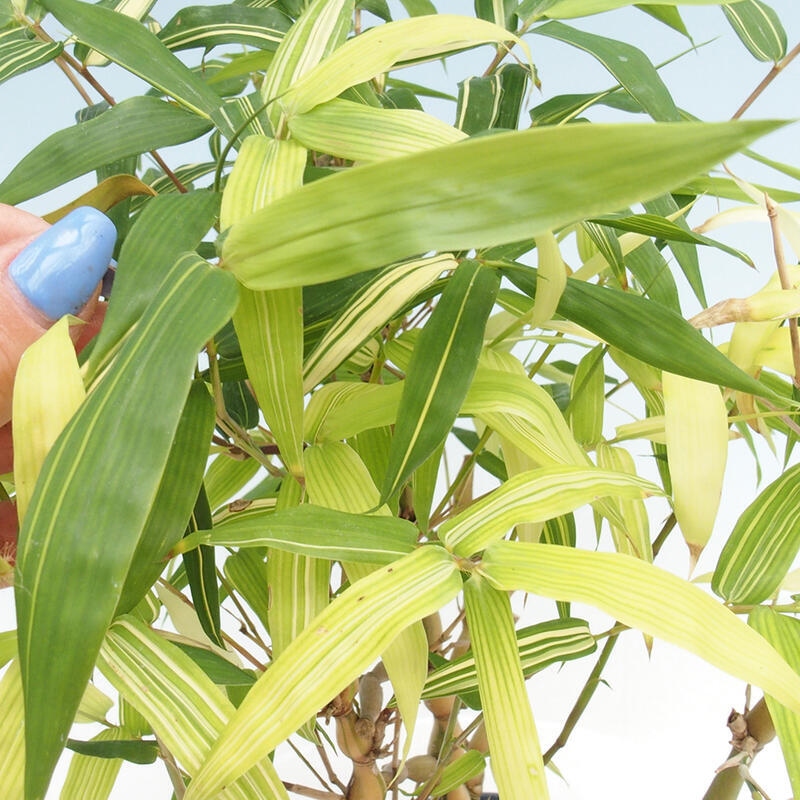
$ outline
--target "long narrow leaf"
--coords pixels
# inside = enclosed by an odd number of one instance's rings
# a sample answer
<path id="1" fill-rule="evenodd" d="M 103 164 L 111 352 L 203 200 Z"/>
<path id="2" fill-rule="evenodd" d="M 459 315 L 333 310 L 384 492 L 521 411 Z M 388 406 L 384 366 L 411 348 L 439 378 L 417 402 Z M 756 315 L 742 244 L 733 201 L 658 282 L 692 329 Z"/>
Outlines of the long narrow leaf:
<path id="1" fill-rule="evenodd" d="M 101 651 L 99 665 L 105 676 L 121 694 L 148 722 L 169 751 L 190 775 L 195 775 L 201 768 L 214 742 L 234 714 L 234 706 L 226 696 L 188 655 L 132 617 L 124 616 L 117 620 L 109 630 Z M 248 800 L 254 797 L 268 797 L 277 800 L 288 800 L 288 796 L 270 760 L 265 758 L 255 763 L 242 777 L 218 795 L 225 800 Z"/>
<path id="2" fill-rule="evenodd" d="M 468 557 L 481 550 L 520 522 L 544 521 L 573 510 L 600 497 L 611 496 L 640 498 L 660 493 L 658 487 L 634 475 L 604 471 L 591 467 L 576 467 L 561 466 L 540 468 L 518 474 L 456 516 L 446 521 L 439 530 L 439 536 L 449 549 L 461 556 Z"/>
<path id="3" fill-rule="evenodd" d="M 94 118 L 52 134 L 21 160 L 0 184 L 0 198 L 4 203 L 15 204 L 36 196 L 110 162 L 158 148 L 190 141 L 207 132 L 210 128 L 208 121 L 156 98 L 144 96 L 123 101 Z"/>
<path id="4" fill-rule="evenodd" d="M 183 539 L 174 552 L 185 552 L 202 544 L 230 547 L 268 546 L 295 553 L 327 559 L 377 564 L 388 563 L 412 551 L 417 538 L 417 531 L 413 524 L 395 517 L 369 517 L 315 506 L 303 505 L 295 508 L 249 516 L 244 519 L 232 521 L 214 530 L 199 530 Z"/>
<path id="5" fill-rule="evenodd" d="M 521 590 L 556 599 L 588 603 L 626 624 L 654 637 L 663 639 L 699 656 L 712 665 L 742 680 L 759 686 L 796 713 L 800 713 L 800 677 L 763 638 L 702 590 L 658 567 L 623 554 L 594 552 L 543 544 L 497 541 L 486 550 L 479 569 L 495 586 L 508 591 Z"/>
<path id="6" fill-rule="evenodd" d="M 451 600 L 461 589 L 461 580 L 456 566 L 442 548 L 424 547 L 355 583 L 328 606 L 289 646 L 252 688 L 216 744 L 204 766 L 189 786 L 185 800 L 208 798 L 267 754 L 324 705 L 377 658 L 406 626 L 438 609 Z"/>
<path id="7" fill-rule="evenodd" d="M 540 746 L 531 708 L 525 687 L 509 598 L 505 592 L 499 591 L 477 574 L 464 585 L 465 608 L 474 655 L 484 720 L 488 737 L 493 776 L 503 797 L 509 800 L 526 800 L 549 797 Z"/>
<path id="8" fill-rule="evenodd" d="M 43 6 L 84 43 L 173 98 L 192 112 L 202 117 L 213 119 L 221 102 L 219 97 L 197 76 L 171 53 L 163 44 L 138 21 L 104 7 L 74 0 L 44 0 Z"/>
<path id="9" fill-rule="evenodd" d="M 658 195 L 673 188 L 778 126 L 778 122 L 740 122 L 719 124 L 576 126 L 499 134 L 351 170 L 304 187 L 232 227 L 222 245 L 223 262 L 248 286 L 261 289 L 324 282 L 433 250 L 467 249 L 521 240 Z"/>
<path id="10" fill-rule="evenodd" d="M 787 42 L 787 35 L 776 12 L 769 6 L 758 0 L 742 0 L 740 3 L 722 5 L 722 10 L 738 37 L 752 55 L 758 60 L 777 62 L 786 54 Z"/>
<path id="11" fill-rule="evenodd" d="M 70 422 L 48 457 L 20 534 L 16 595 L 21 669 L 25 691 L 27 750 L 38 754 L 26 766 L 26 796 L 31 800 L 42 797 L 89 677 L 104 634 L 117 605 L 122 586 L 158 486 L 191 379 L 196 356 L 203 343 L 227 320 L 235 303 L 235 283 L 194 255 L 185 257 L 167 276 L 157 300 L 151 305 L 103 379 Z M 65 552 L 81 567 L 75 571 L 63 570 Z M 59 671 L 52 671 L 53 648 L 60 652 Z M 109 469 L 108 452 L 123 453 Z M 154 424 L 152 408 L 159 407 L 159 424 Z M 160 378 L 169 374 L 169 384 Z"/>
<path id="12" fill-rule="evenodd" d="M 19 27 L 12 27 L 0 32 L 0 83 L 22 73 L 35 68 L 51 61 L 62 53 L 63 45 L 59 42 L 44 42 L 34 38 L 27 28 Z"/>
<path id="13" fill-rule="evenodd" d="M 382 489 L 382 499 L 388 498 L 441 443 L 451 428 L 476 369 L 486 321 L 493 306 L 500 282 L 499 273 L 481 267 L 477 262 L 463 262 L 450 280 L 428 323 L 420 335 L 405 382 L 389 457 L 389 465 Z"/>

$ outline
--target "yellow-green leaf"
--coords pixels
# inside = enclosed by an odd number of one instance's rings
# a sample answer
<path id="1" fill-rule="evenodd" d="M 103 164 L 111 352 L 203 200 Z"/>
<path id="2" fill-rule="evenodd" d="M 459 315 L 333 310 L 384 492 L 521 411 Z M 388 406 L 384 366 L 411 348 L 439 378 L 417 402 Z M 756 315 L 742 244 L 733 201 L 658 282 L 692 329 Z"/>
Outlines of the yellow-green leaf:
<path id="1" fill-rule="evenodd" d="M 509 591 L 520 590 L 559 600 L 587 603 L 625 624 L 676 645 L 702 658 L 712 665 L 744 681 L 757 685 L 796 713 L 800 713 L 800 678 L 769 643 L 717 601 L 697 587 L 656 566 L 620 553 L 602 553 L 542 544 L 496 541 L 485 552 L 479 569 L 495 587 Z"/>

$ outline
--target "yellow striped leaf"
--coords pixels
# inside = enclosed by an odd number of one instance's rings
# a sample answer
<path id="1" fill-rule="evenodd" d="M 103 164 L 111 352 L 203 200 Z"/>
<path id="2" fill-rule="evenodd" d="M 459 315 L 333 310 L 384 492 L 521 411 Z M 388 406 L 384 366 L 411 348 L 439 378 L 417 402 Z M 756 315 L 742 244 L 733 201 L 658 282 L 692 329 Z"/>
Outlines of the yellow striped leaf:
<path id="1" fill-rule="evenodd" d="M 499 591 L 477 573 L 464 584 L 465 608 L 475 662 L 486 730 L 488 737 L 492 772 L 502 797 L 506 800 L 528 800 L 549 797 L 539 740 L 524 681 L 509 598 L 505 592 Z"/>
<path id="2" fill-rule="evenodd" d="M 156 496 L 178 422 L 186 400 L 200 348 L 229 318 L 236 300 L 236 281 L 193 254 L 186 254 L 165 277 L 156 296 L 117 355 L 53 446 L 42 470 L 19 536 L 16 595 L 20 661 L 25 694 L 27 750 L 38 754 L 26 764 L 26 793 L 31 799 L 43 796 L 93 667 L 104 634 L 113 617 L 131 561 Z M 110 443 L 114 453 L 126 453 L 109 468 Z M 59 670 L 52 671 L 53 651 L 59 651 Z M 152 408 L 159 408 L 159 424 L 154 426 Z M 64 570 L 65 559 L 81 568 Z"/>
<path id="3" fill-rule="evenodd" d="M 69 334 L 70 317 L 65 316 L 27 349 L 19 363 L 14 384 L 12 419 L 14 445 L 14 475 L 18 518 L 22 524 L 44 459 L 58 436 L 84 399 L 85 392 L 73 344 Z"/>
<path id="4" fill-rule="evenodd" d="M 88 755 L 74 754 L 60 795 L 60 800 L 84 800 L 88 798 L 95 800 L 106 800 L 110 795 L 123 762 L 121 758 L 101 758 Z M 112 742 L 131 738 L 130 733 L 121 728 L 107 728 L 92 738 L 90 742 Z"/>
<path id="5" fill-rule="evenodd" d="M 383 109 L 341 99 L 333 99 L 306 112 L 289 118 L 288 127 L 292 136 L 309 149 L 361 163 L 370 163 L 402 156 L 466 139 L 466 134 L 431 115 L 412 109 Z"/>
<path id="6" fill-rule="evenodd" d="M 404 63 L 433 59 L 449 53 L 488 43 L 503 44 L 511 39 L 519 45 L 530 63 L 531 57 L 527 44 L 500 26 L 478 19 L 453 15 L 438 14 L 394 21 L 371 29 L 347 42 L 298 80 L 282 95 L 279 102 L 289 117 L 295 116 L 336 97 L 348 88 L 367 81 Z"/>
<path id="7" fill-rule="evenodd" d="M 190 776 L 195 776 L 202 768 L 214 743 L 235 713 L 234 706 L 226 696 L 188 655 L 132 617 L 123 615 L 110 627 L 100 654 L 99 666 L 104 675 L 120 693 L 148 722 L 160 740 Z M 227 800 L 249 800 L 254 797 L 268 797 L 277 800 L 288 800 L 288 795 L 269 758 L 264 757 L 253 760 L 218 796 Z"/>
<path id="8" fill-rule="evenodd" d="M 461 250 L 521 240 L 658 195 L 707 168 L 780 125 L 773 122 L 744 122 L 728 123 L 641 124 L 546 127 L 477 138 L 428 151 L 344 171 L 303 187 L 232 227 L 222 244 L 223 261 L 249 288 L 264 289 L 325 282 L 431 251 Z M 316 69 L 323 69 L 348 48 L 346 44 Z M 373 30 L 380 34 L 388 25 Z"/>
<path id="9" fill-rule="evenodd" d="M 768 607 L 758 606 L 750 613 L 748 621 L 751 626 L 769 641 L 788 663 L 795 666 L 795 672 L 800 664 L 800 622 L 795 618 L 780 614 Z M 800 716 L 786 708 L 769 695 L 766 695 L 766 702 L 784 755 L 784 759 L 794 796 L 800 795 L 800 760 L 796 757 L 800 749 Z"/>
<path id="10" fill-rule="evenodd" d="M 261 94 L 265 103 L 279 97 L 343 43 L 351 28 L 354 5 L 354 0 L 313 0 L 285 35 L 271 63 L 261 87 Z M 274 104 L 266 110 L 276 135 L 285 136 L 281 119 L 281 108 L 279 104 Z"/>
<path id="11" fill-rule="evenodd" d="M 203 767 L 188 788 L 184 800 L 199 800 L 211 797 L 272 750 L 370 665 L 390 644 L 403 629 L 451 601 L 461 589 L 460 573 L 450 557 L 442 548 L 429 545 L 354 583 L 334 600 L 288 647 L 251 689 L 223 732 Z"/>
<path id="12" fill-rule="evenodd" d="M 690 551 L 691 570 L 711 535 L 720 501 L 728 450 L 728 422 L 726 405 L 718 386 L 684 377 L 665 371 L 662 375 L 664 399 L 666 445 L 673 490 L 673 501 L 676 518 Z"/>
<path id="13" fill-rule="evenodd" d="M 800 548 L 800 521 L 797 510 L 800 499 L 800 465 L 794 465 L 764 489 L 739 517 L 721 552 L 712 581 L 712 590 L 729 602 L 744 604 L 755 604 L 764 601 L 777 590 L 790 568 Z"/>
<path id="14" fill-rule="evenodd" d="M 656 566 L 620 553 L 602 553 L 542 544 L 497 541 L 486 549 L 479 570 L 498 588 L 508 591 L 520 590 L 555 599 L 590 604 L 627 625 L 681 647 L 735 677 L 758 686 L 796 713 L 800 713 L 800 677 L 762 637 L 704 591 Z"/>
<path id="15" fill-rule="evenodd" d="M 241 287 L 239 304 L 233 319 L 247 372 L 264 416 L 279 447 L 281 459 L 292 474 L 302 476 L 302 429 L 303 407 L 302 368 L 303 342 L 302 291 L 298 287 L 260 292 Z M 220 223 L 224 229 L 300 186 L 306 161 L 306 150 L 296 142 L 249 136 L 244 143 L 223 194 Z"/>
<path id="16" fill-rule="evenodd" d="M 435 280 L 444 272 L 454 271 L 458 263 L 449 253 L 437 256 L 410 261 L 388 267 L 358 291 L 325 332 L 304 363 L 304 390 L 309 391 L 344 362 L 399 312 L 419 292 Z"/>
<path id="17" fill-rule="evenodd" d="M 787 35 L 776 12 L 769 6 L 758 0 L 741 0 L 737 3 L 723 5 L 722 10 L 739 38 L 751 54 L 758 60 L 776 63 L 786 55 Z"/>
<path id="18" fill-rule="evenodd" d="M 11 800 L 22 800 L 24 795 L 25 755 L 24 712 L 23 689 L 18 660 L 14 658 L 0 681 L 0 706 L 3 710 L 3 723 L 0 727 L 0 775 L 2 775 L 4 795 Z"/>
<path id="19" fill-rule="evenodd" d="M 590 467 L 551 466 L 528 471 L 515 476 L 456 516 L 446 521 L 439 529 L 439 536 L 449 550 L 463 557 L 469 557 L 482 550 L 520 522 L 544 521 L 573 510 L 600 497 L 614 496 L 643 498 L 660 492 L 657 486 L 636 476 L 602 470 Z"/>
<path id="20" fill-rule="evenodd" d="M 536 237 L 536 248 L 538 256 L 538 266 L 536 290 L 533 308 L 530 314 L 530 324 L 534 327 L 538 327 L 552 318 L 556 311 L 561 296 L 566 285 L 567 270 L 554 235 L 550 231 Z"/>

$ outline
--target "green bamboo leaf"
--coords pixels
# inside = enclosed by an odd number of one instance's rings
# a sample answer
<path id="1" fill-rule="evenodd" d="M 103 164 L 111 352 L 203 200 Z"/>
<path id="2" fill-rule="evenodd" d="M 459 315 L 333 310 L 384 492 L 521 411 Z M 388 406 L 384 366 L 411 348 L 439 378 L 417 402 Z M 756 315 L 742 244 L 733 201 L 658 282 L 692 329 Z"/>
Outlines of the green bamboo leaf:
<path id="1" fill-rule="evenodd" d="M 154 198 L 148 202 L 128 234 L 119 255 L 113 294 L 100 332 L 94 341 L 92 352 L 86 367 L 86 383 L 91 383 L 105 368 L 126 335 L 158 292 L 163 275 L 169 270 L 182 252 L 195 249 L 214 223 L 218 213 L 219 197 L 211 192 L 202 191 Z"/>
<path id="2" fill-rule="evenodd" d="M 304 363 L 304 391 L 309 391 L 331 373 L 371 338 L 421 291 L 427 287 L 443 273 L 454 270 L 458 264 L 449 253 L 437 256 L 415 260 L 387 267 L 357 291 L 326 330 Z"/>
<path id="3" fill-rule="evenodd" d="M 213 744 L 234 714 L 234 706 L 226 696 L 188 655 L 132 617 L 124 615 L 111 626 L 103 644 L 98 665 L 105 676 L 120 693 L 151 725 L 158 738 L 191 777 L 201 769 Z M 268 797 L 277 800 L 288 800 L 288 796 L 270 760 L 265 758 L 253 762 L 250 769 L 217 796 L 226 800 L 249 800 L 254 797 Z"/>
<path id="4" fill-rule="evenodd" d="M 466 261 L 459 266 L 448 283 L 430 319 L 421 333 L 405 381 L 389 456 L 389 466 L 382 487 L 382 499 L 388 498 L 441 443 L 451 428 L 474 374 L 483 340 L 485 323 L 493 306 L 500 282 L 498 273 L 481 267 L 477 262 Z"/>
<path id="5" fill-rule="evenodd" d="M 168 549 L 181 538 L 201 484 L 202 474 L 215 421 L 214 403 L 204 383 L 195 381 L 190 390 L 171 447 L 161 481 L 131 562 L 130 568 L 118 602 L 117 613 L 127 613 L 135 607 L 164 570 Z"/>
<path id="6" fill-rule="evenodd" d="M 157 34 L 162 43 L 173 52 L 198 47 L 209 49 L 222 44 L 234 44 L 275 51 L 292 21 L 280 11 L 273 8 L 251 7 L 243 5 L 232 4 L 215 6 L 191 6 L 181 9 Z"/>
<path id="7" fill-rule="evenodd" d="M 130 739 L 130 733 L 121 728 L 107 728 L 87 742 L 77 742 L 71 739 L 67 741 L 67 746 L 78 754 L 72 757 L 59 800 L 79 800 L 90 797 L 94 800 L 106 800 L 110 795 L 122 764 L 122 759 L 127 757 L 135 763 L 153 763 L 157 756 L 158 750 L 155 744 Z M 120 747 L 116 755 L 110 755 L 115 747 Z"/>
<path id="8" fill-rule="evenodd" d="M 465 136 L 457 129 L 422 111 L 405 109 L 381 109 L 342 99 L 333 99 L 306 112 L 289 118 L 288 127 L 292 136 L 309 149 L 363 163 L 372 163 L 429 149 L 462 140 Z"/>
<path id="9" fill-rule="evenodd" d="M 501 90 L 500 77 L 494 74 L 487 76 L 476 76 L 468 78 L 458 83 L 458 99 L 455 120 L 455 124 L 458 129 L 469 135 L 492 129 L 495 125 L 499 110 L 499 105 Z"/>
<path id="10" fill-rule="evenodd" d="M 16 592 L 20 661 L 25 691 L 27 749 L 38 756 L 26 765 L 26 796 L 31 800 L 42 798 L 90 674 L 103 636 L 113 616 L 125 578 L 156 493 L 189 387 L 198 349 L 229 317 L 235 302 L 235 284 L 219 270 L 213 270 L 197 256 L 187 255 L 168 273 L 156 300 L 150 305 L 109 370 L 77 412 L 49 454 L 20 533 Z M 65 552 L 82 567 L 76 574 L 63 569 Z M 53 647 L 61 653 L 59 671 L 52 672 Z M 125 452 L 124 458 L 113 457 L 114 469 L 108 469 L 109 453 Z M 159 425 L 154 424 L 152 408 L 159 407 Z M 170 375 L 168 384 L 160 377 Z"/>
<path id="11" fill-rule="evenodd" d="M 468 557 L 482 550 L 520 522 L 544 521 L 573 510 L 600 497 L 612 496 L 641 498 L 661 493 L 657 486 L 634 475 L 604 471 L 592 467 L 552 466 L 527 471 L 510 478 L 507 482 L 444 523 L 439 530 L 439 537 L 448 549 L 463 557 Z"/>
<path id="12" fill-rule="evenodd" d="M 235 554 L 226 559 L 224 567 L 224 575 L 238 593 L 242 596 L 264 626 L 268 630 L 270 603 L 266 562 L 267 548 L 253 548 L 251 549 L 241 549 Z"/>
<path id="13" fill-rule="evenodd" d="M 551 598 L 591 604 L 623 623 L 696 654 L 712 665 L 744 681 L 758 686 L 796 713 L 800 713 L 800 677 L 762 637 L 702 590 L 656 566 L 620 553 L 601 553 L 542 544 L 496 541 L 485 552 L 479 569 L 495 587 L 508 591 L 523 590 Z"/>
<path id="14" fill-rule="evenodd" d="M 122 101 L 95 118 L 54 133 L 37 146 L 17 164 L 0 185 L 0 197 L 4 203 L 16 204 L 43 193 L 112 161 L 158 148 L 193 140 L 209 130 L 211 124 L 197 116 L 156 98 L 141 96 Z"/>
<path id="15" fill-rule="evenodd" d="M 169 96 L 195 114 L 208 119 L 215 119 L 221 101 L 218 95 L 176 57 L 152 34 L 136 20 L 101 6 L 72 0 L 43 0 L 41 5 L 54 15 L 56 19 L 84 43 Z"/>
<path id="16" fill-rule="evenodd" d="M 691 42 L 691 37 L 683 21 L 677 8 L 655 4 L 647 4 L 637 3 L 635 7 L 654 18 L 687 37 Z"/>
<path id="17" fill-rule="evenodd" d="M 225 647 L 221 632 L 219 588 L 217 582 L 214 548 L 201 544 L 196 548 L 183 552 L 183 564 L 188 581 L 193 605 L 203 630 L 212 642 L 221 648 Z M 206 493 L 201 483 L 186 531 L 187 537 L 197 531 L 210 529 L 212 524 L 211 511 Z"/>
<path id="18" fill-rule="evenodd" d="M 790 665 L 800 665 L 800 621 L 763 606 L 758 606 L 749 614 L 748 623 L 774 647 Z M 795 754 L 800 751 L 800 716 L 786 708 L 768 694 L 766 701 L 784 756 L 784 760 L 794 795 L 800 795 L 800 764 Z"/>
<path id="19" fill-rule="evenodd" d="M 158 748 L 155 742 L 128 738 L 123 730 L 112 728 L 102 732 L 98 737 L 88 741 L 72 739 L 67 739 L 67 748 L 75 753 L 100 759 L 111 760 L 125 760 L 139 764 L 150 764 L 155 762 L 158 756 Z"/>
<path id="20" fill-rule="evenodd" d="M 259 292 L 241 287 L 239 304 L 233 320 L 248 376 L 264 416 L 280 449 L 281 460 L 293 475 L 302 475 L 302 449 L 303 401 L 302 374 L 303 340 L 302 290 L 296 286 L 276 290 Z M 306 149 L 294 141 L 252 136 L 245 140 L 223 194 L 220 222 L 225 227 L 249 216 L 252 211 L 269 205 L 301 185 L 307 154 Z"/>
<path id="21" fill-rule="evenodd" d="M 622 217 L 606 217 L 593 220 L 597 224 L 622 230 L 635 232 L 671 241 L 699 244 L 716 248 L 733 256 L 751 267 L 755 266 L 751 258 L 744 252 L 704 236 L 696 234 L 663 217 L 652 214 L 641 214 Z"/>
<path id="22" fill-rule="evenodd" d="M 626 90 L 634 97 L 653 119 L 664 122 L 682 120 L 681 116 L 666 86 L 648 57 L 639 49 L 626 43 L 582 31 L 552 20 L 534 29 L 534 33 L 557 39 L 587 52 L 599 60 Z"/>
<path id="23" fill-rule="evenodd" d="M 787 35 L 776 12 L 769 6 L 758 0 L 744 0 L 735 4 L 722 6 L 723 13 L 741 41 L 752 55 L 758 60 L 776 63 L 786 55 Z"/>
<path id="24" fill-rule="evenodd" d="M 194 646 L 178 640 L 174 640 L 174 644 L 190 657 L 216 685 L 225 686 L 242 686 L 249 687 L 256 681 L 252 672 L 246 671 L 235 665 L 227 658 L 209 649 Z"/>
<path id="25" fill-rule="evenodd" d="M 198 530 L 179 542 L 173 552 L 186 552 L 202 544 L 229 547 L 248 547 L 267 546 L 294 553 L 326 559 L 377 564 L 389 563 L 413 550 L 418 533 L 414 525 L 408 521 L 392 517 L 367 517 L 313 506 L 303 505 L 295 508 L 249 516 L 243 519 L 236 519 L 212 530 Z"/>
<path id="26" fill-rule="evenodd" d="M 701 176 L 692 179 L 680 187 L 675 189 L 675 194 L 682 195 L 703 195 L 707 194 L 722 198 L 748 203 L 753 203 L 752 197 L 745 192 L 736 181 L 730 178 L 715 176 Z M 785 203 L 800 201 L 800 193 L 779 188 L 766 186 L 759 184 L 752 184 L 761 194 L 768 194 L 776 203 Z"/>
<path id="27" fill-rule="evenodd" d="M 303 11 L 285 37 L 266 76 L 261 88 L 261 96 L 266 103 L 281 96 L 293 85 L 332 53 L 337 48 L 342 45 L 351 29 L 355 0 L 313 0 Z M 276 102 L 267 109 L 267 115 L 274 131 L 283 134 L 282 109 Z"/>
<path id="28" fill-rule="evenodd" d="M 712 581 L 712 590 L 731 603 L 757 604 L 771 596 L 780 585 L 800 549 L 800 524 L 795 510 L 800 500 L 800 465 L 794 465 L 764 489 L 739 517 L 721 553 Z"/>
<path id="29" fill-rule="evenodd" d="M 595 446 L 602 437 L 603 414 L 605 405 L 605 374 L 603 363 L 606 347 L 599 345 L 587 353 L 578 363 L 572 380 L 570 402 L 565 415 L 570 425 L 575 441 L 585 446 Z"/>
<path id="30" fill-rule="evenodd" d="M 306 186 L 233 226 L 222 244 L 223 261 L 248 287 L 261 289 L 324 282 L 433 250 L 448 251 L 518 241 L 664 193 L 779 125 L 773 122 L 739 122 L 716 124 L 577 126 L 554 129 L 540 128 L 485 137 L 344 172 Z"/>
<path id="31" fill-rule="evenodd" d="M 573 18 L 591 15 L 636 4 L 634 0 L 556 0 L 547 4 L 546 15 L 552 18 Z M 689 6 L 722 5 L 724 0 L 660 0 L 659 5 L 674 6 Z M 742 0 L 733 0 L 734 4 Z"/>
<path id="32" fill-rule="evenodd" d="M 568 617 L 538 624 L 515 631 L 523 674 L 527 678 L 551 664 L 581 658 L 596 651 L 596 642 L 585 621 Z M 422 694 L 422 698 L 442 697 L 476 691 L 478 684 L 474 654 L 470 651 L 464 655 L 440 666 L 429 674 Z"/>
<path id="33" fill-rule="evenodd" d="M 218 790 L 263 758 L 373 662 L 405 627 L 438 609 L 454 598 L 462 586 L 457 567 L 443 549 L 432 546 L 422 548 L 354 583 L 334 600 L 287 648 L 252 688 L 220 737 L 202 768 L 188 787 L 185 800 L 213 797 Z"/>
<path id="34" fill-rule="evenodd" d="M 435 58 L 457 51 L 487 43 L 503 44 L 511 39 L 520 46 L 530 63 L 531 57 L 527 44 L 500 26 L 479 19 L 462 16 L 437 14 L 429 16 L 398 20 L 373 28 L 346 42 L 316 66 L 290 85 L 279 101 L 287 116 L 292 117 L 336 97 L 349 88 L 368 81 L 394 67 Z"/>
<path id="35" fill-rule="evenodd" d="M 766 396 L 770 394 L 769 389 L 738 368 L 703 337 L 701 333 L 676 313 L 660 304 L 629 292 L 623 292 L 568 278 L 558 309 L 560 314 L 594 333 L 610 345 L 648 364 L 679 375 L 736 389 L 745 393 Z M 531 296 L 535 295 L 535 272 L 529 268 L 509 267 L 502 270 L 520 289 Z M 648 336 L 635 335 L 644 323 L 648 325 Z"/>
<path id="36" fill-rule="evenodd" d="M 464 585 L 465 608 L 474 657 L 492 765 L 492 773 L 502 796 L 508 800 L 526 800 L 549 797 L 538 735 L 525 686 L 509 598 L 505 592 L 499 591 L 478 574 L 473 574 Z"/>
<path id="37" fill-rule="evenodd" d="M 59 42 L 48 43 L 37 39 L 27 27 L 12 27 L 5 30 L 0 31 L 0 83 L 10 79 L 15 76 L 35 68 L 51 61 L 62 53 L 63 44 Z"/>

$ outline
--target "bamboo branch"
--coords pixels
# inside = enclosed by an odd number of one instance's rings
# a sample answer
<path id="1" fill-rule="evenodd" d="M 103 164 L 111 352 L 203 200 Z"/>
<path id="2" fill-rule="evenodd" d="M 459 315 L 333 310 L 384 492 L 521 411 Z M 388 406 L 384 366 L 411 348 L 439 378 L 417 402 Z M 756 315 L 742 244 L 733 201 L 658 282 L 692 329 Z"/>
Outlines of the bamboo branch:
<path id="1" fill-rule="evenodd" d="M 731 119 L 738 119 L 747 111 L 752 104 L 775 79 L 791 62 L 796 57 L 800 54 L 800 43 L 798 43 L 787 55 L 771 68 L 771 69 L 734 114 Z"/>

